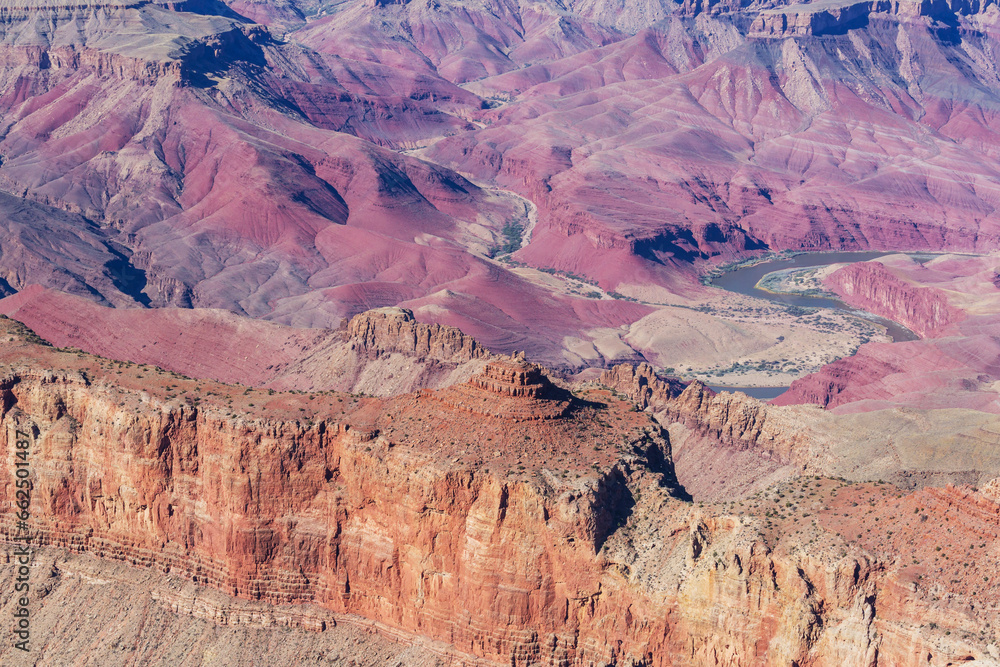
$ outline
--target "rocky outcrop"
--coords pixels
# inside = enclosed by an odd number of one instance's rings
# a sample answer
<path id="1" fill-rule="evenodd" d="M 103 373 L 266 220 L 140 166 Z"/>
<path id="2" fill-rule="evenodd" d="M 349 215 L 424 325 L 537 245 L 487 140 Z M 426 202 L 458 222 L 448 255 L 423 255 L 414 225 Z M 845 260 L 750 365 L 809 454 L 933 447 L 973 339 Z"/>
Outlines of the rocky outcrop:
<path id="1" fill-rule="evenodd" d="M 869 0 L 835 0 L 831 2 L 818 2 L 806 4 L 796 4 L 775 9 L 763 10 L 752 22 L 748 36 L 758 38 L 782 38 L 796 36 L 818 36 L 826 34 L 842 34 L 853 28 L 858 28 L 867 23 L 869 14 L 874 11 L 873 7 L 880 3 Z"/>
<path id="2" fill-rule="evenodd" d="M 662 423 L 680 423 L 703 440 L 738 451 L 752 450 L 765 453 L 784 463 L 803 460 L 801 455 L 808 451 L 809 438 L 805 430 L 763 402 L 739 392 L 715 392 L 698 381 L 691 382 L 679 394 L 673 383 L 657 378 L 647 364 L 635 366 L 619 365 L 601 374 L 600 382 L 624 394 L 644 408 L 652 408 Z"/>
<path id="3" fill-rule="evenodd" d="M 934 335 L 935 331 L 962 320 L 965 316 L 960 310 L 950 305 L 945 295 L 937 289 L 918 286 L 903 280 L 893 273 L 878 261 L 851 264 L 830 274 L 823 283 L 850 305 L 900 323 L 924 338 Z"/>
<path id="4" fill-rule="evenodd" d="M 63 46 L 51 49 L 38 46 L 13 46 L 0 44 L 0 50 L 6 63 L 16 63 L 43 69 L 54 68 L 92 71 L 99 76 L 122 80 L 132 81 L 142 85 L 152 85 L 162 79 L 180 81 L 184 75 L 184 66 L 179 60 L 151 60 L 110 52 L 88 49 L 79 49 L 69 46 Z"/>
<path id="5" fill-rule="evenodd" d="M 737 450 L 747 450 L 752 449 L 770 454 L 785 462 L 793 462 L 807 451 L 808 436 L 804 430 L 780 415 L 765 403 L 741 393 L 723 392 L 717 394 L 696 380 L 672 402 L 658 407 L 668 420 L 682 423 L 703 437 L 709 438 Z"/>
<path id="6" fill-rule="evenodd" d="M 163 79 L 186 83 L 200 83 L 198 77 L 208 71 L 221 71 L 239 62 L 264 62 L 258 44 L 270 39 L 265 27 L 244 24 L 236 19 L 213 15 L 195 2 L 156 3 L 137 0 L 130 2 L 6 2 L 0 9 L 0 47 L 5 53 L 5 62 L 23 62 L 43 70 L 84 70 L 104 79 L 122 79 L 151 86 Z M 122 48 L 114 33 L 142 32 L 146 41 L 143 49 Z M 52 25 L 48 30 L 37 30 L 37 21 L 43 19 Z M 191 12 L 181 21 L 176 20 L 177 12 Z M 52 36 L 60 30 L 66 34 L 62 38 Z"/>
<path id="7" fill-rule="evenodd" d="M 539 367 L 525 362 L 522 357 L 509 360 L 498 360 L 487 364 L 483 372 L 471 379 L 471 383 L 477 387 L 505 397 L 516 398 L 541 398 L 550 391 L 552 386 Z"/>
<path id="8" fill-rule="evenodd" d="M 670 382 L 655 378 L 649 367 L 642 365 L 632 369 L 624 364 L 603 373 L 601 381 L 626 395 L 655 416 L 670 431 L 674 466 L 679 482 L 696 501 L 746 497 L 781 480 L 796 476 L 816 466 L 814 451 L 825 440 L 812 431 L 812 422 L 780 411 L 742 393 L 723 392 L 718 394 L 696 381 L 689 384 L 681 391 Z"/>
<path id="9" fill-rule="evenodd" d="M 490 354 L 473 339 L 453 328 L 417 322 L 410 311 L 389 308 L 360 313 L 343 329 L 295 328 L 243 317 L 214 309 L 173 309 L 107 308 L 80 297 L 30 284 L 0 303 L 0 312 L 26 324 L 55 346 L 77 348 L 118 360 L 153 365 L 191 377 L 286 390 L 339 390 L 381 395 L 403 393 L 424 387 L 437 388 L 463 382 L 480 369 Z"/>
<path id="10" fill-rule="evenodd" d="M 926 17 L 934 20 L 955 21 L 955 13 L 970 14 L 978 13 L 993 3 L 948 2 L 943 0 L 821 0 L 766 9 L 760 12 L 751 25 L 747 36 L 757 38 L 779 38 L 844 34 L 848 31 L 865 27 L 872 15 L 899 20 L 910 20 Z"/>
<path id="11" fill-rule="evenodd" d="M 623 393 L 638 404 L 640 408 L 660 406 L 679 395 L 687 387 L 682 382 L 658 377 L 651 365 L 645 363 L 633 364 L 619 364 L 603 372 L 600 378 L 601 383 Z"/>
<path id="12" fill-rule="evenodd" d="M 748 9 L 753 6 L 763 4 L 766 6 L 768 3 L 761 3 L 750 0 L 682 0 L 677 9 L 678 13 L 684 16 L 696 16 L 700 14 L 716 14 L 722 12 L 737 12 Z"/>
<path id="13" fill-rule="evenodd" d="M 451 656 L 446 645 L 429 641 L 392 641 L 391 635 L 379 636 L 374 622 L 360 617 L 339 616 L 316 605 L 275 606 L 233 597 L 177 576 L 56 548 L 40 548 L 32 556 L 33 587 L 44 592 L 43 604 L 31 604 L 31 648 L 26 653 L 6 644 L 0 648 L 0 661 L 7 667 L 28 667 L 38 663 L 38 654 L 44 652 L 45 665 L 63 667 L 82 657 L 106 667 L 123 667 L 128 664 L 162 667 L 176 666 L 179 655 L 190 665 L 206 665 L 214 659 L 230 664 L 259 665 L 264 655 L 268 664 L 319 665 L 341 664 L 356 667 L 381 667 L 404 664 L 408 667 L 438 667 Z M 0 580 L 7 582 L 17 578 L 18 559 L 12 546 L 0 543 Z M 0 588 L 0 612 L 13 615 L 16 603 L 14 586 Z M 154 628 L 162 641 L 149 641 L 148 628 Z M 459 656 L 466 664 L 475 665 L 474 656 Z M 113 635 L 115 640 L 94 642 L 92 638 Z"/>
<path id="14" fill-rule="evenodd" d="M 463 333 L 457 328 L 417 322 L 411 310 L 400 308 L 390 307 L 363 312 L 351 319 L 347 328 L 352 348 L 372 360 L 386 354 L 397 353 L 420 358 L 429 358 L 444 362 L 459 363 L 489 357 L 489 352 L 483 348 L 471 337 Z"/>
<path id="15" fill-rule="evenodd" d="M 228 417 L 222 405 L 178 403 L 155 394 L 116 387 L 81 369 L 57 373 L 10 367 L 0 384 L 5 409 L 0 427 L 5 462 L 12 460 L 17 431 L 31 438 L 35 506 L 32 528 L 36 544 L 57 545 L 169 571 L 237 596 L 279 604 L 308 602 L 447 641 L 484 657 L 524 662 L 542 655 L 605 655 L 609 649 L 597 638 L 566 639 L 574 626 L 595 624 L 592 611 L 566 618 L 567 605 L 592 598 L 600 589 L 599 548 L 625 517 L 624 504 L 638 488 L 660 489 L 664 475 L 656 471 L 670 452 L 663 438 L 631 427 L 650 419 L 617 407 L 612 414 L 628 416 L 633 426 L 595 430 L 590 436 L 627 443 L 628 455 L 613 455 L 583 479 L 561 483 L 557 477 L 507 478 L 513 444 L 531 450 L 542 445 L 528 442 L 536 430 L 504 418 L 471 420 L 431 396 L 402 397 L 394 401 L 372 401 L 337 419 L 246 416 Z M 448 463 L 433 452 L 451 428 L 456 439 L 483 426 L 491 427 L 503 470 Z M 585 450 L 586 441 L 575 442 L 541 431 L 547 446 Z M 6 513 L 6 537 L 15 535 L 12 514 Z M 576 419 L 551 428 L 577 430 Z M 537 643 L 524 633 L 529 626 L 540 635 Z M 6 500 L 13 499 L 13 486 L 4 481 Z M 340 403 L 328 398 L 327 412 Z M 194 382 L 176 380 L 190 390 Z"/>
<path id="16" fill-rule="evenodd" d="M 478 414 L 518 421 L 545 419 L 555 419 L 565 416 L 572 406 L 569 393 L 554 386 L 539 366 L 525 362 L 522 356 L 513 356 L 509 359 L 503 358 L 488 362 L 481 372 L 471 377 L 467 384 L 452 386 L 438 393 L 438 398 L 452 406 Z"/>

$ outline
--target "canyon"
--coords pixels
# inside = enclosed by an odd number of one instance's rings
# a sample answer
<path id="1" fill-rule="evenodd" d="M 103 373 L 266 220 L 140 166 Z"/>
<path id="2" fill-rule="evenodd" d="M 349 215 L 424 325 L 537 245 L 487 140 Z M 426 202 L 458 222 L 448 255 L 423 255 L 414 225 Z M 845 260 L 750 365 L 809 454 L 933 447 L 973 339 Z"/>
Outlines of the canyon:
<path id="1" fill-rule="evenodd" d="M 77 294 L 106 306 L 207 308 L 298 327 L 335 328 L 361 311 L 388 306 L 408 307 L 419 320 L 457 327 L 498 352 L 524 351 L 549 367 L 573 370 L 655 359 L 665 350 L 631 343 L 646 336 L 614 333 L 658 312 L 686 318 L 676 307 L 711 301 L 696 276 L 708 266 L 771 249 L 916 249 L 988 251 L 998 245 L 990 184 L 996 180 L 991 109 L 998 95 L 989 45 L 992 5 L 711 3 L 575 3 L 561 10 L 551 3 L 266 3 L 72 4 L 40 0 L 13 3 L 2 19 L 0 182 L 2 210 L 12 219 L 0 258 L 0 289 L 5 295 L 36 284 Z M 810 16 L 861 12 L 864 26 L 758 35 L 767 16 Z M 943 81 L 960 82 L 977 95 L 962 100 Z M 756 349 L 775 335 L 743 331 Z M 51 30 L 27 19 L 45 16 Z M 40 228 L 59 243 L 40 242 Z M 688 329 L 679 347 L 698 337 Z"/>
<path id="2" fill-rule="evenodd" d="M 407 309 L 388 308 L 360 313 L 338 330 L 294 328 L 236 316 L 226 311 L 207 309 L 161 309 L 151 310 L 102 308 L 87 299 L 33 286 L 0 303 L 0 314 L 14 317 L 56 346 L 87 350 L 120 361 L 152 365 L 187 376 L 282 390 L 335 390 L 383 395 L 448 384 L 470 376 L 490 354 L 473 339 L 454 328 L 418 323 Z"/>
<path id="3" fill-rule="evenodd" d="M 997 558 L 1000 553 L 1000 202 L 998 5 L 991 2 L 716 0 L 178 0 L 0 0 L 0 461 L 0 579 L 20 576 L 16 543 L 31 537 L 32 653 L 0 643 L 2 664 L 222 665 L 226 664 L 744 666 L 1000 665 Z M 821 287 L 858 312 L 817 311 L 719 290 L 706 277 L 787 252 L 910 250 L 826 270 Z M 789 388 L 769 403 L 706 385 Z M 869 312 L 912 329 L 917 340 L 891 343 Z M 18 522 L 18 469 L 30 470 L 30 521 Z M 0 606 L 9 615 L 21 602 L 4 582 Z"/>
<path id="4" fill-rule="evenodd" d="M 926 487 L 907 492 L 881 482 L 858 483 L 811 475 L 788 477 L 763 491 L 692 503 L 674 472 L 672 438 L 644 402 L 687 416 L 686 427 L 717 422 L 713 399 L 650 382 L 648 371 L 630 379 L 647 390 L 639 404 L 598 383 L 565 389 L 520 357 L 495 357 L 471 382 L 385 398 L 245 389 L 42 345 L 22 326 L 4 319 L 2 457 L 12 471 L 16 433 L 28 434 L 32 475 L 33 607 L 43 609 L 98 586 L 152 586 L 138 609 L 123 610 L 115 665 L 156 648 L 129 635 L 137 618 L 180 615 L 172 624 L 215 624 L 214 640 L 225 646 L 227 627 L 247 626 L 250 645 L 266 642 L 270 627 L 286 626 L 287 652 L 308 646 L 341 648 L 354 628 L 372 629 L 380 656 L 396 652 L 376 636 L 414 645 L 413 664 L 432 658 L 454 664 L 827 664 L 834 658 L 857 664 L 942 664 L 970 660 L 989 665 L 996 650 L 996 610 L 983 602 L 997 584 L 989 566 L 1000 509 L 996 485 Z M 743 437 L 744 450 L 795 460 L 803 446 L 793 438 L 769 447 L 763 427 Z M 43 611 L 37 616 L 59 633 L 39 639 L 57 656 L 65 633 Z M 942 552 L 925 536 L 945 520 L 953 531 Z M 7 540 L 18 532 L 9 513 L 0 522 Z M 4 663 L 23 659 L 9 646 L 4 646 Z M 5 479 L 1 488 L 8 503 L 14 486 Z M 0 604 L 10 607 L 13 592 L 5 588 Z"/>
<path id="5" fill-rule="evenodd" d="M 870 343 L 860 347 L 856 355 L 838 361 L 792 383 L 790 390 L 773 401 L 777 404 L 815 403 L 842 413 L 909 405 L 929 408 L 970 407 L 978 411 L 996 413 L 999 409 L 996 393 L 998 374 L 996 341 L 997 317 L 996 257 L 943 256 L 921 264 L 905 256 L 891 256 L 876 261 L 847 266 L 827 276 L 827 285 L 847 302 L 908 324 L 922 336 L 920 340 L 896 344 Z"/>

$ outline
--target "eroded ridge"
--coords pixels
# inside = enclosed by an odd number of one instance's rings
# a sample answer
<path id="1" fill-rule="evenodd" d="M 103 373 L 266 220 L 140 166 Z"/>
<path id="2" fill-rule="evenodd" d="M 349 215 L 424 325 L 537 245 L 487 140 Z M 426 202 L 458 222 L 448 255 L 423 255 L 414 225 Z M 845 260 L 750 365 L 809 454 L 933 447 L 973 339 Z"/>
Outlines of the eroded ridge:
<path id="1" fill-rule="evenodd" d="M 439 393 L 439 398 L 450 406 L 482 415 L 510 419 L 517 421 L 559 418 L 567 414 L 571 406 L 570 394 L 552 384 L 539 366 L 526 362 L 522 354 L 489 362 L 481 372 L 473 376 L 468 383 L 452 387 Z"/>
<path id="2" fill-rule="evenodd" d="M 522 357 L 513 357 L 509 360 L 501 360 L 488 364 L 483 372 L 470 379 L 471 384 L 482 389 L 501 395 L 515 397 L 542 398 L 544 393 L 551 388 L 551 384 L 538 366 L 525 362 Z"/>
<path id="3" fill-rule="evenodd" d="M 490 357 L 490 352 L 484 348 L 472 337 L 453 327 L 418 322 L 410 310 L 397 307 L 387 307 L 366 311 L 353 317 L 348 324 L 347 330 L 351 341 L 351 347 L 372 359 L 395 353 L 435 359 L 444 362 L 458 363 Z"/>
<path id="4" fill-rule="evenodd" d="M 215 597 L 195 607 L 186 595 L 156 594 L 157 603 L 179 614 L 197 613 L 220 624 L 257 619 L 261 605 L 285 605 L 266 620 L 319 631 L 326 620 L 366 619 L 376 631 L 404 642 L 435 641 L 456 664 L 611 664 L 651 667 L 716 664 L 720 654 L 732 665 L 829 665 L 827 656 L 863 656 L 862 664 L 921 664 L 944 665 L 993 656 L 1000 580 L 994 570 L 998 516 L 996 484 L 904 492 L 890 484 L 857 484 L 808 474 L 783 481 L 751 496 L 693 503 L 682 500 L 669 433 L 620 391 L 594 384 L 573 385 L 574 396 L 518 358 L 495 360 L 475 380 L 448 390 L 380 398 L 334 393 L 273 392 L 181 377 L 153 368 L 45 346 L 21 326 L 0 318 L 0 479 L 11 480 L 17 431 L 30 435 L 33 479 L 31 543 L 118 560 L 254 602 L 251 608 Z M 540 406 L 570 406 L 562 417 L 530 421 L 460 411 L 446 402 L 472 398 L 537 414 Z M 737 403 L 694 386 L 673 401 L 707 406 L 708 420 L 739 424 Z M 0 482 L 0 543 L 17 535 L 14 485 Z M 672 393 L 638 368 L 653 393 Z M 303 605 L 312 605 L 316 614 L 299 615 Z M 4 665 L 12 648 L 0 648 Z"/>

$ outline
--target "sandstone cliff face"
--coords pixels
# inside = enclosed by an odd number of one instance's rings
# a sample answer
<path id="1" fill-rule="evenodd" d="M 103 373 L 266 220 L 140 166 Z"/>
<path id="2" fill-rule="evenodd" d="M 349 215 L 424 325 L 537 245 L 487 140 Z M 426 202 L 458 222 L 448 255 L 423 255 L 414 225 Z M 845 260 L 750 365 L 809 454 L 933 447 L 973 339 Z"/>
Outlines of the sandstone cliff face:
<path id="1" fill-rule="evenodd" d="M 333 389 L 382 396 L 389 396 L 425 388 L 440 388 L 467 381 L 476 373 L 482 370 L 486 361 L 494 356 L 474 339 L 453 327 L 418 322 L 410 310 L 393 307 L 363 312 L 353 317 L 347 324 L 346 331 L 331 332 L 292 359 L 269 367 L 267 380 L 260 384 L 277 389 Z"/>
<path id="2" fill-rule="evenodd" d="M 843 33 L 852 28 L 858 27 L 867 22 L 869 14 L 873 11 L 873 3 L 868 0 L 857 2 L 846 0 L 839 2 L 830 2 L 803 4 L 797 4 L 777 9 L 762 11 L 754 20 L 750 28 L 749 36 L 754 37 L 779 38 L 837 33 Z"/>
<path id="3" fill-rule="evenodd" d="M 132 664 L 153 667 L 220 664 L 260 667 L 291 665 L 366 667 L 440 667 L 449 654 L 445 645 L 428 641 L 397 642 L 374 633 L 375 622 L 359 617 L 336 619 L 334 613 L 312 604 L 278 607 L 266 603 L 243 600 L 152 569 L 136 567 L 86 554 L 74 554 L 57 548 L 42 548 L 34 553 L 31 584 L 45 594 L 33 603 L 31 622 L 32 643 L 30 652 L 0 648 L 0 660 L 6 667 L 63 666 L 86 660 L 89 664 L 116 667 Z M 0 576 L 4 582 L 17 578 L 18 559 L 10 545 L 0 544 Z M 12 586 L 0 587 L 0 612 L 13 616 L 17 594 Z"/>
<path id="4" fill-rule="evenodd" d="M 366 312 L 351 319 L 347 327 L 352 347 L 372 359 L 395 352 L 418 358 L 431 358 L 444 362 L 459 363 L 487 357 L 490 353 L 483 348 L 471 337 L 452 327 L 417 322 L 410 310 L 397 308 L 384 308 Z"/>
<path id="5" fill-rule="evenodd" d="M 814 451 L 824 439 L 811 430 L 811 424 L 797 416 L 784 414 L 760 401 L 740 393 L 715 393 L 696 380 L 683 388 L 681 384 L 657 378 L 650 365 L 642 364 L 634 367 L 622 364 L 603 372 L 601 382 L 637 402 L 638 406 L 649 411 L 670 431 L 674 466 L 678 479 L 688 493 L 697 500 L 743 497 L 779 481 L 799 474 L 813 463 Z"/>
<path id="6" fill-rule="evenodd" d="M 670 383 L 656 377 L 651 367 L 646 364 L 635 366 L 619 365 L 603 373 L 601 377 L 602 383 L 623 393 L 644 408 L 652 408 L 660 417 L 661 421 L 682 424 L 702 438 L 735 450 L 753 450 L 765 452 L 786 463 L 794 460 L 808 449 L 809 438 L 803 428 L 795 428 L 791 421 L 765 403 L 741 393 L 724 392 L 718 394 L 697 381 L 692 382 L 680 392 Z"/>
<path id="7" fill-rule="evenodd" d="M 454 646 L 454 664 L 485 660 L 504 664 L 747 665 L 916 664 L 930 645 L 937 665 L 964 655 L 985 656 L 985 644 L 942 633 L 982 626 L 962 604 L 948 604 L 936 629 L 917 628 L 914 603 L 938 609 L 893 555 L 882 555 L 824 528 L 851 498 L 851 487 L 819 481 L 808 498 L 805 487 L 780 492 L 800 504 L 817 503 L 819 524 L 801 524 L 776 496 L 766 513 L 725 506 L 702 510 L 676 498 L 671 446 L 663 430 L 645 414 L 600 388 L 568 393 L 525 389 L 544 382 L 518 360 L 496 361 L 477 383 L 385 400 L 243 391 L 30 345 L 11 330 L 2 353 L 0 445 L 2 503 L 11 506 L 16 431 L 30 434 L 33 493 L 30 530 L 36 544 L 62 547 L 165 571 L 234 596 L 279 605 L 309 603 L 329 610 L 338 619 L 365 617 L 398 638 L 419 634 Z M 954 516 L 973 516 L 977 531 L 996 529 L 1000 509 L 989 497 L 966 493 L 974 502 L 951 505 Z M 546 419 L 526 420 L 488 405 L 497 400 L 566 402 L 567 407 Z M 0 522 L 6 540 L 17 533 L 9 511 Z M 803 529 L 814 548 L 803 549 Z"/>
<path id="8" fill-rule="evenodd" d="M 252 43 L 267 40 L 267 31 L 259 26 L 248 26 L 232 19 L 200 13 L 178 14 L 180 10 L 199 10 L 195 3 L 104 2 L 76 3 L 33 1 L 13 3 L 0 8 L 0 47 L 6 55 L 5 63 L 26 65 L 43 70 L 87 70 L 102 79 L 119 79 L 152 86 L 161 80 L 190 83 L 207 70 L 222 70 L 237 60 L 263 61 L 259 51 Z M 142 48 L 130 48 L 122 36 L 143 35 L 144 42 Z M 40 30 L 37 23 L 42 20 L 49 22 L 48 29 Z"/>
<path id="9" fill-rule="evenodd" d="M 860 355 L 825 366 L 825 370 L 793 383 L 788 403 L 778 399 L 768 404 L 738 392 L 713 392 L 694 382 L 678 395 L 646 367 L 619 366 L 606 372 L 601 380 L 645 406 L 669 432 L 677 479 L 696 500 L 743 498 L 779 482 L 805 474 L 844 478 L 858 482 L 888 480 L 907 488 L 951 483 L 982 484 L 1000 475 L 1000 458 L 994 455 L 1000 440 L 993 429 L 1000 429 L 1000 422 L 967 392 L 965 396 L 942 388 L 940 402 L 930 405 L 916 394 L 923 408 L 898 409 L 899 403 L 884 398 L 895 390 L 894 399 L 911 400 L 892 374 L 894 368 L 915 364 L 933 374 L 963 372 L 939 354 L 927 356 L 907 343 L 888 359 L 862 348 Z M 825 410 L 816 405 L 793 405 L 809 395 L 849 409 L 859 401 L 871 411 Z"/>
<path id="10" fill-rule="evenodd" d="M 981 3 L 958 0 L 952 3 L 944 0 L 822 0 L 816 2 L 788 4 L 782 7 L 765 9 L 758 14 L 751 25 L 748 36 L 758 38 L 781 38 L 799 36 L 815 36 L 844 34 L 850 30 L 864 28 L 872 17 L 893 20 L 934 20 L 955 21 L 955 14 L 978 14 L 994 3 L 990 2 Z"/>
<path id="11" fill-rule="evenodd" d="M 923 337 L 927 337 L 935 331 L 955 322 L 961 321 L 965 316 L 960 310 L 949 305 L 946 296 L 936 289 L 916 286 L 901 279 L 879 262 L 863 262 L 849 265 L 829 275 L 824 282 L 829 287 L 848 304 L 879 315 L 900 323 Z"/>
<path id="12" fill-rule="evenodd" d="M 79 372 L 50 373 L 25 370 L 8 374 L 3 381 L 5 460 L 11 462 L 15 429 L 33 434 L 39 543 L 63 546 L 169 570 L 234 595 L 276 603 L 315 602 L 338 612 L 358 614 L 396 627 L 445 640 L 484 657 L 525 661 L 540 654 L 604 654 L 603 642 L 572 640 L 573 629 L 595 623 L 591 611 L 574 608 L 600 591 L 601 570 L 596 554 L 615 525 L 629 480 L 659 488 L 660 474 L 642 471 L 662 460 L 665 441 L 651 441 L 646 455 L 624 459 L 576 484 L 561 484 L 555 480 L 509 480 L 497 472 L 447 464 L 399 440 L 380 437 L 378 428 L 341 422 L 227 418 L 212 409 L 167 406 L 154 397 L 95 383 Z M 445 404 L 430 396 L 419 400 L 434 410 Z M 373 405 L 370 409 L 382 416 L 387 408 Z"/>

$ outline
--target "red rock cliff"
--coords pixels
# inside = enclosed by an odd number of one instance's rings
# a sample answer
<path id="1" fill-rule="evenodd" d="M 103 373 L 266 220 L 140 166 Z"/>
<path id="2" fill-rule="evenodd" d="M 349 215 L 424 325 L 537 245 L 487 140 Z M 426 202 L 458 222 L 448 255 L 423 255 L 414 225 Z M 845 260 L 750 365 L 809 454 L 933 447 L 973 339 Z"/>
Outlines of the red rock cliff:
<path id="1" fill-rule="evenodd" d="M 874 313 L 902 324 L 922 337 L 929 337 L 933 331 L 963 318 L 961 311 L 949 305 L 944 294 L 934 288 L 918 287 L 902 280 L 879 262 L 863 262 L 847 266 L 831 274 L 824 282 L 849 305 Z"/>
<path id="2" fill-rule="evenodd" d="M 637 366 L 622 364 L 602 373 L 602 383 L 624 394 L 644 408 L 651 406 L 665 423 L 681 423 L 702 438 L 735 450 L 753 450 L 766 452 L 785 463 L 793 461 L 806 447 L 807 436 L 803 428 L 797 428 L 785 417 L 761 401 L 740 393 L 725 392 L 717 394 L 700 382 L 694 381 L 681 391 L 672 383 L 656 377 L 651 367 L 645 363 Z"/>
<path id="3" fill-rule="evenodd" d="M 458 363 L 489 357 L 489 352 L 480 346 L 475 339 L 452 327 L 416 322 L 412 312 L 406 309 L 392 307 L 367 311 L 352 318 L 348 325 L 352 348 L 359 350 L 371 358 L 394 352 L 421 358 L 431 358 L 446 362 Z"/>
<path id="4" fill-rule="evenodd" d="M 914 603 L 933 604 L 891 554 L 883 557 L 807 523 L 819 545 L 805 551 L 783 504 L 763 515 L 706 512 L 673 497 L 671 450 L 664 433 L 647 415 L 601 389 L 582 391 L 577 399 L 553 387 L 550 399 L 509 391 L 498 392 L 482 378 L 461 390 L 427 391 L 385 400 L 242 390 L 31 345 L 10 332 L 1 354 L 0 503 L 12 507 L 15 433 L 29 433 L 34 487 L 30 524 L 36 544 L 55 545 L 169 571 L 237 596 L 279 604 L 311 602 L 335 612 L 371 618 L 400 634 L 425 634 L 463 652 L 505 664 L 731 665 L 926 664 L 927 647 L 933 645 L 934 665 L 979 649 L 956 633 L 982 621 L 956 602 L 939 614 L 939 629 L 919 628 Z M 469 407 L 492 398 L 566 402 L 566 409 L 548 419 L 524 420 Z M 959 502 L 948 511 L 970 514 L 980 531 L 1000 529 L 1000 508 L 977 496 L 974 513 Z M 0 520 L 6 540 L 17 531 L 10 510 Z M 512 374 L 504 382 L 529 386 L 533 373 Z"/>

